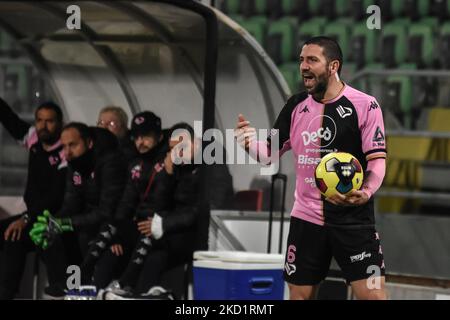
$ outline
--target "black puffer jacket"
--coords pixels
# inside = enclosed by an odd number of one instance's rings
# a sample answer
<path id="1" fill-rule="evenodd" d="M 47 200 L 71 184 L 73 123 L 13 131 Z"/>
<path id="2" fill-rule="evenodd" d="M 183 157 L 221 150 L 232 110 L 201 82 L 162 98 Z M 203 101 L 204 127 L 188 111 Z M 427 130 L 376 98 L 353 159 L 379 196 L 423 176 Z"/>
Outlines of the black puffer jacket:
<path id="1" fill-rule="evenodd" d="M 173 201 L 171 209 L 163 211 L 158 213 L 162 218 L 163 237 L 160 239 L 167 244 L 169 250 L 179 252 L 183 251 L 186 255 L 181 259 L 187 259 L 192 256 L 192 252 L 198 248 L 197 236 L 200 216 L 202 218 L 202 212 L 200 188 L 200 165 L 191 164 L 193 165 L 186 165 L 174 166 L 175 188 L 173 195 Z"/>
<path id="2" fill-rule="evenodd" d="M 134 142 L 131 137 L 129 130 L 124 137 L 119 139 L 118 138 L 119 148 L 123 154 L 127 163 L 128 164 L 130 164 L 137 156 L 138 158 L 138 153 L 135 146 Z"/>
<path id="3" fill-rule="evenodd" d="M 137 158 L 132 161 L 128 170 L 128 178 L 126 186 L 118 208 L 115 215 L 115 224 L 119 226 L 123 222 L 128 220 L 134 217 L 139 220 L 152 216 L 162 210 L 166 210 L 170 207 L 173 193 L 174 183 L 175 180 L 173 176 L 168 174 L 164 167 L 164 159 L 168 150 L 167 145 L 161 144 L 153 151 L 152 155 L 142 158 Z"/>
<path id="4" fill-rule="evenodd" d="M 91 128 L 94 132 L 94 154 L 92 166 L 93 170 L 86 174 L 81 174 L 69 168 L 67 187 L 62 208 L 59 214 L 62 217 L 71 217 L 73 225 L 75 229 L 82 229 L 90 234 L 95 235 L 100 225 L 111 220 L 120 200 L 126 181 L 126 162 L 123 155 L 118 148 L 117 138 L 107 130 L 99 128 Z"/>

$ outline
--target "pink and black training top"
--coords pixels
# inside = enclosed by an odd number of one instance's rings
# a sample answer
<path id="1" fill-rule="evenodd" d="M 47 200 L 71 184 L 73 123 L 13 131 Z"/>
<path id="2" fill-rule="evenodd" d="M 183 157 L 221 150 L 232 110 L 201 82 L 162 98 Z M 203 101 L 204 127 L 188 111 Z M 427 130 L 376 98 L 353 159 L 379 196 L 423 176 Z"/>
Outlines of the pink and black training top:
<path id="1" fill-rule="evenodd" d="M 276 150 L 280 155 L 288 150 L 292 150 L 294 157 L 296 169 L 296 179 L 295 202 L 290 215 L 319 225 L 360 226 L 374 225 L 374 205 L 372 197 L 365 205 L 354 207 L 348 207 L 336 206 L 324 200 L 315 184 L 314 173 L 316 166 L 324 155 L 331 152 L 347 152 L 355 156 L 366 171 L 368 161 L 379 158 L 386 158 L 385 133 L 382 112 L 375 98 L 346 85 L 341 93 L 335 98 L 324 103 L 318 102 L 310 95 L 305 92 L 292 96 L 281 111 L 271 131 L 266 147 L 270 146 L 272 139 L 278 138 L 280 150 Z"/>

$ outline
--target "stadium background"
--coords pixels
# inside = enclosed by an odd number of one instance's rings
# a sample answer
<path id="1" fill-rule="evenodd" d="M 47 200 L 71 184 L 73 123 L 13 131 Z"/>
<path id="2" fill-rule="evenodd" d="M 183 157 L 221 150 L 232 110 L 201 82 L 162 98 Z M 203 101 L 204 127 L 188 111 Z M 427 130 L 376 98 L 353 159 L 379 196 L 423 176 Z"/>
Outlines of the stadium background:
<path id="1" fill-rule="evenodd" d="M 344 54 L 343 81 L 376 97 L 384 111 L 389 156 L 385 180 L 377 198 L 377 217 L 387 262 L 394 281 L 419 283 L 438 291 L 448 286 L 450 275 L 450 123 L 450 0 L 358 0 L 354 1 L 336 0 L 221 0 L 213 2 L 219 22 L 217 81 L 215 124 L 220 129 L 233 128 L 238 111 L 245 113 L 257 128 L 269 128 L 287 96 L 302 89 L 297 60 L 299 44 L 310 36 L 324 34 L 338 39 Z M 166 3 L 148 1 L 108 2 L 80 2 L 82 31 L 65 29 L 66 9 L 71 3 L 62 1 L 33 3 L 0 1 L 0 93 L 23 118 L 33 121 L 33 108 L 41 101 L 54 98 L 64 106 L 67 119 L 84 121 L 93 125 L 99 110 L 108 103 L 123 106 L 130 115 L 137 110 L 150 109 L 160 114 L 166 128 L 181 119 L 190 122 L 202 119 L 203 98 L 202 93 L 206 42 L 204 21 L 200 15 Z M 270 178 L 258 176 L 259 168 L 230 164 L 235 192 L 254 189 L 263 202 L 259 205 L 241 203 L 243 193 L 237 193 L 235 205 L 212 213 L 211 249 L 237 249 L 265 252 L 260 238 L 266 239 L 267 211 L 269 207 Z M 2 216 L 17 212 L 26 179 L 27 155 L 1 128 L 0 133 L 0 188 Z M 373 4 L 380 6 L 382 22 L 380 30 L 368 30 L 366 8 Z M 291 159 L 284 158 L 280 169 L 289 176 L 286 209 L 291 209 L 294 180 Z M 278 248 L 278 221 L 275 217 L 272 252 Z M 250 226 L 262 231 L 248 237 L 244 231 Z M 277 185 L 274 209 L 279 210 L 280 189 Z M 433 298 L 424 288 L 416 297 Z M 24 281 L 23 292 L 29 287 L 29 281 Z M 224 241 L 228 233 L 233 235 Z"/>

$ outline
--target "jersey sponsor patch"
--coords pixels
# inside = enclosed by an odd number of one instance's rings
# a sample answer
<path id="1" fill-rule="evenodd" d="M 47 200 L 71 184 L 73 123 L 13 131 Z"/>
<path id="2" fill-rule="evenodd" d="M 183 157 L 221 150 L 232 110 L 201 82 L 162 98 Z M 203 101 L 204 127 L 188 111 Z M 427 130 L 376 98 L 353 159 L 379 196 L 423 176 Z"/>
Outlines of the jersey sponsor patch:
<path id="1" fill-rule="evenodd" d="M 82 179 L 81 175 L 77 172 L 74 172 L 73 177 L 73 184 L 77 186 L 81 185 L 82 183 Z"/>
<path id="2" fill-rule="evenodd" d="M 342 107 L 344 106 L 340 105 L 337 107 L 337 111 L 341 118 L 345 118 L 351 115 L 352 115 L 353 112 L 351 108 L 347 107 Z"/>
<path id="3" fill-rule="evenodd" d="M 134 180 L 139 179 L 141 175 L 142 169 L 141 165 L 137 164 L 139 165 L 134 166 L 131 170 L 131 179 Z"/>
<path id="4" fill-rule="evenodd" d="M 289 276 L 296 272 L 296 266 L 293 264 L 286 262 L 285 265 L 285 270 L 286 272 Z"/>
<path id="5" fill-rule="evenodd" d="M 379 106 L 376 101 L 371 101 L 369 105 L 369 111 L 374 110 L 378 108 L 379 108 Z"/>
<path id="6" fill-rule="evenodd" d="M 310 112 L 307 105 L 304 105 L 306 106 L 302 108 L 299 112 L 300 113 L 309 113 Z"/>
<path id="7" fill-rule="evenodd" d="M 377 127 L 374 134 L 374 135 L 372 139 L 372 146 L 375 147 L 385 147 L 385 137 L 380 127 L 378 125 Z"/>
<path id="8" fill-rule="evenodd" d="M 60 161 L 60 158 L 57 156 L 49 156 L 49 162 L 51 166 L 58 165 Z"/>
<path id="9" fill-rule="evenodd" d="M 297 163 L 301 165 L 317 165 L 321 160 L 321 158 L 317 157 L 309 157 L 306 155 L 299 155 L 298 157 L 298 161 Z"/>
<path id="10" fill-rule="evenodd" d="M 312 119 L 308 126 L 307 130 L 303 131 L 301 134 L 303 141 L 304 145 L 307 146 L 311 144 L 317 147 L 326 147 L 331 144 L 334 140 L 336 136 L 337 128 L 335 121 L 329 116 L 325 115 L 318 115 Z M 327 126 L 323 128 L 322 123 L 324 123 L 324 118 L 328 118 L 331 122 L 331 126 L 329 127 Z M 317 131 L 310 130 L 311 127 L 318 127 Z"/>
<path id="11" fill-rule="evenodd" d="M 162 169 L 163 171 L 164 165 L 163 163 L 156 163 L 154 167 L 154 168 L 156 172 L 160 172 Z"/>
<path id="12" fill-rule="evenodd" d="M 375 132 L 375 133 L 373 137 L 372 141 L 377 142 L 384 141 L 385 139 L 384 135 L 382 131 L 378 125 Z"/>
<path id="13" fill-rule="evenodd" d="M 366 253 L 365 251 L 361 253 L 353 256 L 350 256 L 350 259 L 351 263 L 357 262 L 358 261 L 362 261 L 367 258 L 369 258 L 371 257 L 371 253 Z"/>

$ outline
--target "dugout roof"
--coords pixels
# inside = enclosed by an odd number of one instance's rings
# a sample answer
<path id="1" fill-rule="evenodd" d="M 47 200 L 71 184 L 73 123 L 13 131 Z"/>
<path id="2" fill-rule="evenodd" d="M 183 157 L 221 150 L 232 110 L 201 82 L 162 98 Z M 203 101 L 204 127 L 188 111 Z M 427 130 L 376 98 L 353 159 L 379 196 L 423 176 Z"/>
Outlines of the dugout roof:
<path id="1" fill-rule="evenodd" d="M 204 127 L 233 128 L 239 111 L 247 116 L 256 128 L 270 128 L 289 93 L 288 86 L 276 67 L 258 43 L 244 30 L 219 11 L 195 1 L 162 1 L 0 1 L 0 27 L 19 42 L 32 61 L 49 83 L 55 99 L 64 107 L 68 119 L 82 121 L 94 125 L 100 109 L 107 105 L 118 105 L 123 107 L 129 115 L 140 110 L 151 110 L 160 115 L 165 128 L 180 121 L 204 120 Z M 65 24 L 70 15 L 66 9 L 71 5 L 77 5 L 81 10 L 81 30 L 69 30 Z M 240 174 L 237 189 L 247 188 L 251 178 L 259 169 L 248 165 Z"/>
<path id="2" fill-rule="evenodd" d="M 51 83 L 55 96 L 65 107 L 71 119 L 90 121 L 102 106 L 109 104 L 121 105 L 131 112 L 146 109 L 154 110 L 162 116 L 164 123 L 171 125 L 183 113 L 183 121 L 200 120 L 203 94 L 203 78 L 205 70 L 206 26 L 204 17 L 188 8 L 180 8 L 177 1 L 81 1 L 77 2 L 55 1 L 38 2 L 0 1 L 0 26 L 20 41 L 34 62 Z M 276 68 L 259 45 L 241 28 L 217 10 L 205 6 L 217 17 L 218 29 L 217 84 L 216 99 L 217 113 L 216 120 L 219 126 L 234 126 L 235 112 L 252 113 L 264 113 L 260 120 L 259 127 L 267 127 L 283 104 L 289 92 L 286 84 Z M 73 3 L 81 8 L 81 30 L 69 30 L 66 26 L 66 20 L 70 15 L 65 10 Z"/>

